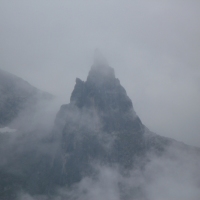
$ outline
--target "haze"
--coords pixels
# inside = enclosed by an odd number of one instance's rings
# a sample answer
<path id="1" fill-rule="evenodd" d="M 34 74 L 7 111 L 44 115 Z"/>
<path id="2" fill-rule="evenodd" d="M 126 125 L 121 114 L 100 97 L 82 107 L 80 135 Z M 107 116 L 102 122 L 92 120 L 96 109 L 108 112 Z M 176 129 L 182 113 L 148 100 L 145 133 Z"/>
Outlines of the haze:
<path id="1" fill-rule="evenodd" d="M 66 1 L 22 0 L 14 1 L 0 0 L 0 68 L 10 72 L 22 78 L 38 88 L 56 95 L 65 103 L 69 102 L 69 98 L 75 83 L 75 78 L 78 77 L 85 81 L 92 62 L 93 50 L 98 47 L 106 56 L 110 64 L 115 70 L 116 75 L 132 100 L 134 108 L 144 124 L 151 130 L 159 134 L 179 140 L 192 145 L 200 146 L 200 105 L 200 60 L 199 56 L 200 50 L 200 21 L 200 2 L 195 0 L 189 1 L 176 1 L 168 0 L 154 1 L 134 1 L 104 0 Z"/>

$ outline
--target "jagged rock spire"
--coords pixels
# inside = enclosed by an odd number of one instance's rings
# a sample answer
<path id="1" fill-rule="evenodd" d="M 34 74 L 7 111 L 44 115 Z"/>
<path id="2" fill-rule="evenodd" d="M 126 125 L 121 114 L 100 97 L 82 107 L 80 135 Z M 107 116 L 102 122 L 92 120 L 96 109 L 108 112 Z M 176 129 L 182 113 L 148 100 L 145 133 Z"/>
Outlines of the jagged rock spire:
<path id="1" fill-rule="evenodd" d="M 62 134 L 61 155 L 67 155 L 62 168 L 63 174 L 62 172 L 63 183 L 70 185 L 81 180 L 86 175 L 94 174 L 91 171 L 91 161 L 111 165 L 116 164 L 125 169 L 131 169 L 136 163 L 138 157 L 142 158 L 149 149 L 154 148 L 160 151 L 170 142 L 165 139 L 156 136 L 146 140 L 146 128 L 142 123 L 140 119 L 134 111 L 131 99 L 127 95 L 126 91 L 115 76 L 113 68 L 109 66 L 106 60 L 99 50 L 96 48 L 94 55 L 94 63 L 92 66 L 86 81 L 76 79 L 76 84 L 72 93 L 69 104 L 62 106 L 57 116 L 55 123 L 55 128 L 58 134 Z"/>
<path id="2" fill-rule="evenodd" d="M 121 85 L 119 80 L 115 76 L 114 69 L 104 62 L 98 62 L 93 64 L 90 71 L 86 81 L 81 81 L 80 79 L 76 79 L 76 84 L 71 96 L 70 101 L 73 105 L 77 106 L 79 109 L 86 108 L 90 110 L 95 110 L 101 122 L 102 131 L 111 132 L 124 130 L 125 128 L 135 130 L 135 127 L 140 133 L 142 124 L 134 111 L 133 106 L 131 100 L 127 95 L 125 89 Z M 95 57 L 99 59 L 103 58 L 99 50 L 96 50 Z M 135 119 L 138 118 L 138 121 Z"/>

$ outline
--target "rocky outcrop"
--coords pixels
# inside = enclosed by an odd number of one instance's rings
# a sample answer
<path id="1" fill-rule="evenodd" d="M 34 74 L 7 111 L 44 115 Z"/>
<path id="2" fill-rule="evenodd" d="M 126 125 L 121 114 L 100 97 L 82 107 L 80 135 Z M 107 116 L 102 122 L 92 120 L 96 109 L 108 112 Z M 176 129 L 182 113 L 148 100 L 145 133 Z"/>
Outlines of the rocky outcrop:
<path id="1" fill-rule="evenodd" d="M 147 128 L 144 126 L 134 110 L 132 103 L 125 90 L 121 85 L 119 80 L 115 76 L 114 69 L 104 62 L 103 63 L 99 61 L 94 63 L 85 82 L 77 78 L 75 86 L 70 99 L 70 103 L 62 106 L 57 116 L 55 123 L 55 134 L 60 135 L 62 139 L 60 152 L 62 156 L 62 169 L 61 171 L 62 183 L 71 185 L 75 182 L 80 181 L 83 176 L 92 174 L 92 169 L 91 164 L 96 162 L 108 165 L 118 165 L 124 169 L 130 169 L 135 166 L 137 158 L 143 158 L 150 149 L 159 152 L 163 152 L 165 148 L 172 140 L 163 137 L 159 137 L 155 134 L 148 133 Z"/>
<path id="2" fill-rule="evenodd" d="M 0 177 L 0 199 L 7 200 L 19 199 L 18 196 L 21 192 L 37 196 L 46 199 L 77 199 L 68 197 L 54 198 L 60 188 L 65 188 L 67 193 L 77 187 L 76 183 L 80 183 L 88 178 L 94 180 L 98 179 L 98 167 L 112 169 L 115 171 L 116 167 L 120 177 L 126 177 L 137 168 L 143 174 L 151 156 L 145 156 L 152 153 L 156 160 L 160 156 L 161 160 L 167 158 L 174 160 L 179 157 L 179 152 L 187 152 L 187 155 L 199 155 L 200 150 L 186 145 L 171 139 L 160 136 L 148 130 L 142 122 L 134 110 L 132 103 L 125 90 L 115 76 L 114 69 L 109 66 L 105 58 L 97 51 L 93 65 L 85 82 L 77 78 L 75 86 L 71 96 L 69 104 L 62 105 L 56 117 L 52 133 L 35 124 L 33 128 L 28 130 L 18 130 L 16 135 L 7 132 L 2 134 L 0 138 Z M 24 116 L 35 118 L 34 113 L 34 106 L 37 101 L 42 98 L 50 98 L 49 96 L 41 92 L 24 81 L 10 74 L 0 71 L 0 125 L 4 126 L 12 121 L 28 106 L 30 112 Z M 138 189 L 138 184 L 132 188 L 132 181 L 130 190 L 120 180 L 116 179 L 115 185 L 121 196 L 120 199 L 133 199 L 132 194 L 136 195 L 142 191 L 143 183 Z M 174 153 L 173 146 L 175 148 L 178 153 Z M 170 147 L 171 153 L 166 154 Z M 125 196 L 130 194 L 129 198 Z"/>

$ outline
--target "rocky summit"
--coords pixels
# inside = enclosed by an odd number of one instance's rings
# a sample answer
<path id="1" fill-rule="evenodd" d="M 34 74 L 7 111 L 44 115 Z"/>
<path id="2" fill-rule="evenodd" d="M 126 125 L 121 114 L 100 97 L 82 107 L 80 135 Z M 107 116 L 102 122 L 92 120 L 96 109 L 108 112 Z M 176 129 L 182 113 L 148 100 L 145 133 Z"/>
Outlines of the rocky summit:
<path id="1" fill-rule="evenodd" d="M 180 180 L 188 180 L 188 177 L 194 177 L 193 172 L 199 165 L 199 148 L 194 148 L 171 139 L 153 133 L 146 128 L 134 110 L 131 100 L 115 75 L 114 69 L 110 65 L 97 49 L 94 57 L 94 61 L 85 82 L 77 78 L 69 103 L 61 106 L 54 122 L 48 130 L 34 122 L 42 113 L 34 114 L 34 108 L 29 110 L 24 118 L 20 118 L 20 123 L 29 127 L 21 129 L 8 133 L 10 123 L 20 116 L 20 112 L 27 106 L 31 108 L 35 101 L 46 95 L 22 80 L 5 72 L 0 72 L 0 90 L 1 94 L 0 103 L 0 126 L 9 126 L 0 130 L 0 200 L 17 200 L 32 199 L 36 200 L 47 199 L 54 200 L 96 199 L 149 200 L 146 194 L 160 186 L 159 181 L 164 179 L 161 185 L 165 185 L 165 181 L 171 183 L 172 179 L 176 178 L 173 182 L 178 188 Z M 198 178 L 199 169 L 194 181 L 195 189 L 200 182 Z M 44 122 L 50 117 L 46 114 L 44 118 Z M 27 122 L 26 118 L 32 119 Z M 179 174 L 177 178 L 174 174 Z"/>
<path id="2" fill-rule="evenodd" d="M 55 137 L 61 136 L 62 140 L 61 144 L 60 153 L 62 157 L 61 183 L 70 185 L 80 180 L 85 176 L 92 174 L 92 163 L 98 163 L 108 165 L 118 165 L 125 170 L 131 169 L 137 164 L 137 160 L 145 158 L 145 154 L 151 150 L 158 153 L 162 153 L 167 145 L 171 144 L 173 140 L 153 134 L 144 126 L 134 110 L 131 99 L 127 95 L 126 91 L 115 76 L 114 69 L 108 65 L 104 58 L 102 63 L 98 55 L 91 68 L 88 76 L 85 82 L 77 78 L 75 86 L 70 99 L 70 103 L 62 106 L 56 118 L 54 131 Z"/>

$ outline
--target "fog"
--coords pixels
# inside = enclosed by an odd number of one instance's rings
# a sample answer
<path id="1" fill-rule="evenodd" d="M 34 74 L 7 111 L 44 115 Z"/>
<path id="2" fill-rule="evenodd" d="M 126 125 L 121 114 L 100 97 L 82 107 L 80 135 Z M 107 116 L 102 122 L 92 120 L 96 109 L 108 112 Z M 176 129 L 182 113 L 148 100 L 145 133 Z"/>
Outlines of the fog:
<path id="1" fill-rule="evenodd" d="M 68 103 L 75 84 L 76 76 L 85 81 L 93 61 L 93 53 L 96 48 L 100 49 L 108 60 L 109 65 L 113 67 L 116 75 L 132 100 L 134 109 L 146 127 L 160 135 L 172 138 L 187 144 L 200 147 L 200 66 L 200 42 L 199 38 L 200 30 L 200 14 L 199 10 L 200 2 L 195 0 L 187 1 L 178 1 L 166 0 L 158 1 L 152 0 L 148 1 L 130 0 L 121 1 L 117 0 L 92 1 L 88 0 L 82 1 L 22 0 L 14 1 L 0 0 L 0 68 L 19 76 L 41 90 L 49 92 L 58 98 L 51 104 L 39 104 L 33 120 L 25 110 L 12 124 L 28 124 L 24 129 L 30 133 L 36 126 L 40 131 L 34 130 L 35 136 L 23 137 L 23 132 L 11 130 L 11 138 L 6 142 L 1 144 L 0 167 L 8 166 L 8 171 L 15 171 L 15 167 L 22 164 L 13 165 L 18 157 L 26 151 L 35 151 L 40 154 L 54 156 L 57 147 L 57 143 L 52 146 L 44 145 L 43 140 L 51 131 L 56 114 L 62 104 Z M 170 146 L 163 158 L 152 155 L 147 156 L 150 161 L 144 170 L 131 170 L 128 176 L 123 176 L 120 171 L 119 166 L 103 166 L 98 163 L 90 163 L 96 171 L 96 177 L 86 177 L 70 188 L 59 188 L 52 200 L 77 199 L 86 200 L 95 199 L 131 199 L 134 190 L 134 198 L 139 200 L 182 199 L 198 200 L 200 195 L 199 157 L 193 156 Z M 32 200 L 49 199 L 49 196 L 35 196 L 22 191 L 18 196 L 19 200 Z M 9 131 L 1 128 L 1 134 Z"/>
<path id="2" fill-rule="evenodd" d="M 79 77 L 84 80 L 92 63 L 93 50 L 97 47 L 103 51 L 112 67 L 115 68 L 116 74 L 127 91 L 133 102 L 135 110 L 141 118 L 144 124 L 157 133 L 177 139 L 192 145 L 200 146 L 200 126 L 199 122 L 200 114 L 200 79 L 199 56 L 200 48 L 199 33 L 200 29 L 199 20 L 200 16 L 199 9 L 200 4 L 197 0 L 187 1 L 133 1 L 127 0 L 122 2 L 117 0 L 101 1 L 44 1 L 27 1 L 23 0 L 13 1 L 1 0 L 0 5 L 0 25 L 1 29 L 0 42 L 0 67 L 21 77 L 40 89 L 47 91 L 60 97 L 63 102 L 69 102 L 69 98 L 74 85 L 75 78 Z"/>
<path id="3" fill-rule="evenodd" d="M 149 152 L 146 157 L 149 161 L 142 170 L 140 167 L 124 172 L 119 165 L 105 165 L 91 160 L 90 164 L 95 172 L 93 175 L 86 176 L 79 182 L 69 187 L 58 187 L 56 191 L 53 195 L 46 194 L 42 195 L 36 195 L 28 193 L 22 188 L 17 191 L 17 200 L 94 200 L 101 200 L 105 199 L 114 200 L 128 199 L 145 200 L 185 200 L 189 199 L 194 200 L 198 200 L 200 196 L 200 174 L 199 170 L 200 166 L 200 157 L 194 149 L 188 151 L 181 148 L 180 144 L 170 145 L 162 157 L 157 156 Z M 48 156 L 53 161 L 55 155 L 58 148 L 60 135 L 57 135 L 57 139 L 52 143 L 46 142 L 42 139 L 51 135 L 52 126 L 55 119 L 56 110 L 58 109 L 58 103 L 54 101 L 44 105 L 40 102 L 35 112 L 31 118 L 32 121 L 25 121 L 23 116 L 19 116 L 14 123 L 25 125 L 23 131 L 15 131 L 11 129 L 9 140 L 5 140 L 0 146 L 0 167 L 10 173 L 16 175 L 20 174 L 25 176 L 29 167 L 29 161 L 34 166 L 37 164 L 38 158 L 41 163 L 40 156 Z M 81 127 L 87 127 L 93 135 L 93 130 L 101 126 L 98 119 L 91 116 L 86 109 L 82 114 L 82 121 Z M 111 146 L 114 139 L 100 131 L 97 136 L 99 142 L 103 144 L 108 151 Z M 76 124 L 81 113 L 71 111 L 69 115 L 72 128 L 76 129 Z M 78 132 L 76 133 L 77 141 L 81 141 L 85 137 Z M 139 158 L 137 165 L 140 166 L 143 161 Z M 48 165 L 46 170 L 49 170 L 52 166 Z M 27 112 L 20 114 L 27 116 Z M 95 127 L 92 120 L 98 125 Z M 26 154 L 30 156 L 27 160 Z M 41 169 L 39 164 L 39 174 Z M 8 133 L 8 129 L 4 129 Z M 37 166 L 34 171 L 37 170 Z"/>
<path id="4" fill-rule="evenodd" d="M 95 163 L 93 166 L 97 171 L 97 175 L 94 177 L 85 177 L 81 182 L 74 185 L 70 188 L 59 188 L 56 194 L 51 197 L 44 195 L 37 195 L 33 196 L 27 193 L 20 193 L 18 197 L 19 200 L 44 200 L 48 199 L 55 200 L 67 200 L 65 199 L 74 200 L 105 200 L 103 199 L 118 200 L 123 199 L 130 200 L 134 199 L 139 200 L 178 200 L 185 200 L 189 199 L 194 200 L 198 200 L 200 196 L 199 186 L 200 188 L 199 169 L 200 165 L 199 158 L 177 151 L 174 149 L 168 151 L 164 157 L 160 158 L 150 155 L 149 154 L 150 161 L 144 170 L 136 169 L 131 171 L 124 177 L 120 172 L 118 166 L 112 167 L 99 165 Z M 173 159 L 170 158 L 171 155 Z"/>
<path id="5" fill-rule="evenodd" d="M 105 165 L 96 161 L 91 160 L 90 164 L 95 172 L 93 175 L 86 176 L 79 182 L 69 187 L 58 187 L 55 193 L 52 195 L 47 194 L 43 195 L 33 195 L 20 188 L 17 194 L 17 200 L 94 200 L 102 200 L 106 199 L 113 200 L 120 200 L 124 199 L 129 200 L 170 200 L 198 200 L 200 196 L 200 174 L 199 170 L 200 166 L 200 157 L 194 149 L 186 150 L 182 149 L 181 144 L 169 145 L 163 156 L 157 156 L 149 152 L 145 159 L 148 159 L 148 163 L 142 169 L 139 167 L 126 172 L 122 170 L 119 165 Z M 13 174 L 17 174 L 26 175 L 26 170 L 30 167 L 27 163 L 27 159 L 24 155 L 31 155 L 32 163 L 38 160 L 38 156 L 48 156 L 53 160 L 58 147 L 59 140 L 61 136 L 57 134 L 57 139 L 53 142 L 44 142 L 43 139 L 51 135 L 52 125 L 55 119 L 56 111 L 60 102 L 54 101 L 44 105 L 40 102 L 32 118 L 31 124 L 24 120 L 24 116 L 20 116 L 15 123 L 20 123 L 25 124 L 25 130 L 13 132 L 9 133 L 10 139 L 0 145 L 0 167 L 6 168 L 6 172 Z M 93 119 L 86 109 L 82 114 L 72 111 L 69 114 L 70 121 L 72 128 L 76 129 L 76 124 L 81 115 L 82 116 L 81 127 L 87 127 L 91 131 L 91 135 L 101 125 L 98 119 L 93 117 Z M 97 136 L 99 142 L 103 144 L 108 152 L 114 139 L 100 131 Z M 77 142 L 83 140 L 83 136 L 78 132 L 76 132 Z M 143 161 L 139 158 L 136 165 L 140 166 Z M 20 114 L 27 116 L 27 112 Z M 47 170 L 52 167 L 50 164 Z M 95 122 L 98 125 L 94 126 Z"/>

